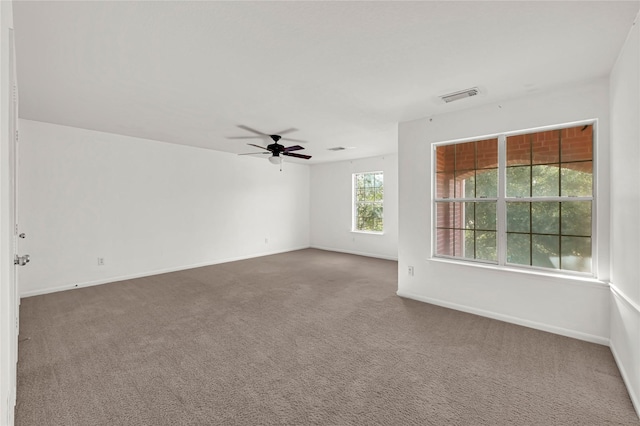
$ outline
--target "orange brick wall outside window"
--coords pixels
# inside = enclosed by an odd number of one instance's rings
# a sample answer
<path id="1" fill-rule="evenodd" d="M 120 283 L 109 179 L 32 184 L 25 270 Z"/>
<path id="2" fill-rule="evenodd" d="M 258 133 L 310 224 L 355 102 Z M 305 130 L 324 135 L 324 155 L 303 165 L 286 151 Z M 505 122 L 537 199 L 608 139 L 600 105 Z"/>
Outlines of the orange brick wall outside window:
<path id="1" fill-rule="evenodd" d="M 562 270 L 592 274 L 593 134 L 593 123 L 559 129 L 500 136 L 494 138 L 451 144 L 437 145 L 435 149 L 435 255 L 505 265 Z M 499 164 L 499 149 L 504 151 L 504 164 Z"/>

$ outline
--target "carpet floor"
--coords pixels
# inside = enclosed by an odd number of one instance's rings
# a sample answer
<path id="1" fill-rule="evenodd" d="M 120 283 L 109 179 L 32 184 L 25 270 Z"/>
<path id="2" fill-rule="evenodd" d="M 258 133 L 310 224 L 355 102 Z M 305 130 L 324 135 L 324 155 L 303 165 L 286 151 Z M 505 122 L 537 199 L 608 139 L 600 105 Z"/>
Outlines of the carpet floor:
<path id="1" fill-rule="evenodd" d="M 31 297 L 22 300 L 19 352 L 16 425 L 567 425 L 640 425 L 609 348 L 595 344 L 397 297 L 397 262 L 310 249 Z"/>

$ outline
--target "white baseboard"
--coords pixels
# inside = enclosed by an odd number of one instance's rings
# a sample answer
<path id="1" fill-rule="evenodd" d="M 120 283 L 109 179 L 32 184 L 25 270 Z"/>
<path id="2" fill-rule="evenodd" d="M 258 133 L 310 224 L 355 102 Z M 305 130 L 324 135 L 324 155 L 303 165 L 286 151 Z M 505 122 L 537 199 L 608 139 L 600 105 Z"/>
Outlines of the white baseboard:
<path id="1" fill-rule="evenodd" d="M 311 245 L 310 248 L 328 251 L 350 254 L 368 257 L 379 258 L 381 259 L 397 261 L 398 257 L 384 255 L 375 253 L 363 252 L 351 250 L 347 250 L 323 246 Z"/>
<path id="2" fill-rule="evenodd" d="M 247 255 L 227 258 L 201 263 L 144 272 L 113 277 L 80 283 L 76 283 L 24 292 L 20 294 L 20 298 L 24 298 L 34 296 L 73 289 L 86 287 L 133 279 L 173 272 L 231 262 L 272 255 L 310 248 L 309 246 L 303 246 L 294 248 L 265 252 L 257 254 Z"/>
<path id="3" fill-rule="evenodd" d="M 640 400 L 634 390 L 631 379 L 619 357 L 618 352 L 613 342 L 611 342 L 609 346 L 615 361 L 617 365 L 622 377 L 637 415 L 638 415 L 640 419 Z"/>
<path id="4" fill-rule="evenodd" d="M 560 335 L 603 345 L 609 346 L 609 338 L 598 336 L 546 324 L 502 314 L 436 299 L 426 297 L 409 292 L 398 290 L 397 293 L 398 296 L 415 300 L 452 309 L 494 319 L 523 326 Z"/>

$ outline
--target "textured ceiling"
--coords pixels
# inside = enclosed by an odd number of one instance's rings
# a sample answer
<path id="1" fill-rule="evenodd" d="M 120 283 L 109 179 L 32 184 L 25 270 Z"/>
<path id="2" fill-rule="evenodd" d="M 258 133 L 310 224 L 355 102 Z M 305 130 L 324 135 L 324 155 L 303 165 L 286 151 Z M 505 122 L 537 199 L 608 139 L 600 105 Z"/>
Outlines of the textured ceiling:
<path id="1" fill-rule="evenodd" d="M 234 136 L 251 136 L 250 132 L 236 126 L 243 125 L 268 133 L 295 128 L 288 137 L 307 140 L 303 153 L 313 155 L 312 163 L 372 156 L 397 151 L 397 123 L 431 115 L 554 88 L 608 75 L 640 6 L 640 1 L 502 2 L 333 2 L 37 2 L 15 1 L 14 8 L 21 118 L 238 153 L 255 151 L 245 142 L 264 143 L 260 140 L 228 139 Z M 482 95 L 445 105 L 437 101 L 439 95 L 475 86 L 482 88 Z M 335 152 L 327 150 L 338 145 L 354 149 Z"/>

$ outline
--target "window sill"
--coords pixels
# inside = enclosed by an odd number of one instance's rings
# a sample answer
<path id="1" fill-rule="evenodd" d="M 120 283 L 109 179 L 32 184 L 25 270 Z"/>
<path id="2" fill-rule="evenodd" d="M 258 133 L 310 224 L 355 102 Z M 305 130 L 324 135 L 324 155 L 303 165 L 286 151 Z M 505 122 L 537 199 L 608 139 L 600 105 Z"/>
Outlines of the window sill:
<path id="1" fill-rule="evenodd" d="M 384 235 L 384 231 L 380 232 L 376 231 L 366 231 L 352 230 L 349 232 L 357 234 L 377 235 Z"/>
<path id="2" fill-rule="evenodd" d="M 430 257 L 427 261 L 457 265 L 468 267 L 486 269 L 511 273 L 536 276 L 547 279 L 558 280 L 563 280 L 582 285 L 586 284 L 601 288 L 610 288 L 609 283 L 590 276 L 567 274 L 556 273 L 537 270 L 522 269 L 494 264 L 475 262 L 466 262 L 453 259 L 436 257 Z"/>

